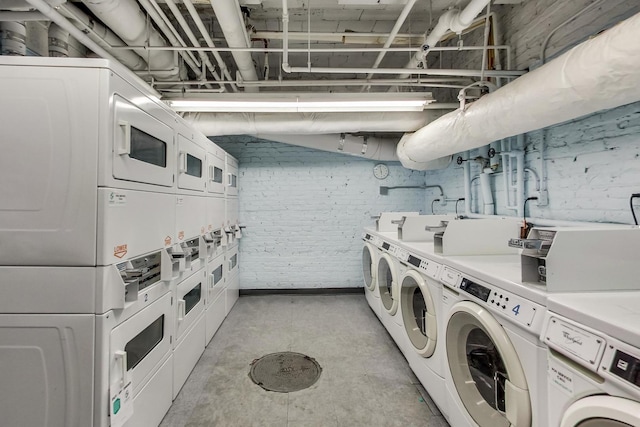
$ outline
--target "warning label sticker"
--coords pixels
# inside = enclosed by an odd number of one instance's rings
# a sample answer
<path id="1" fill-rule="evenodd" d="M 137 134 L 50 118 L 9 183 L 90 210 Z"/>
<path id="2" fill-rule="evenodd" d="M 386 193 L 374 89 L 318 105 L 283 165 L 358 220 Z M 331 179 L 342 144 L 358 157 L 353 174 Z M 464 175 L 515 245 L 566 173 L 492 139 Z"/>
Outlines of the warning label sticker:
<path id="1" fill-rule="evenodd" d="M 113 191 L 109 193 L 108 200 L 108 205 L 111 207 L 119 206 L 123 206 L 127 204 L 127 200 L 126 195 L 127 194 L 119 193 Z"/>

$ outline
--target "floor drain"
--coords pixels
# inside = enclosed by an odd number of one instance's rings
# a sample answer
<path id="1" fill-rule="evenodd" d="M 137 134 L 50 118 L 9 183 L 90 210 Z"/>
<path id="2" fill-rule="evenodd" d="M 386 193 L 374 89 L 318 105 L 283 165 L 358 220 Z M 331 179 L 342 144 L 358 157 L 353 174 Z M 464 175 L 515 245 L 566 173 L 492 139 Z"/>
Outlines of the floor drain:
<path id="1" fill-rule="evenodd" d="M 279 352 L 266 355 L 252 362 L 249 375 L 253 382 L 266 390 L 284 393 L 298 391 L 307 388 L 316 383 L 320 376 L 322 369 L 316 360 L 303 354 L 292 352 Z"/>

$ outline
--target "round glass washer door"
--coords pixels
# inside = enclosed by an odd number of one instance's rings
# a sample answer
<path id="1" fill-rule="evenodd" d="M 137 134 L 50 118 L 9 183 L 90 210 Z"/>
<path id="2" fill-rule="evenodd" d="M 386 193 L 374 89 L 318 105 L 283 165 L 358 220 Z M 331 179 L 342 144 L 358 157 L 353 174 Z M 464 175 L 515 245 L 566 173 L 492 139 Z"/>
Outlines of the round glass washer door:
<path id="1" fill-rule="evenodd" d="M 391 257 L 385 253 L 378 259 L 377 278 L 379 293 L 384 308 L 390 315 L 395 315 L 398 305 L 397 275 L 395 269 L 394 263 Z"/>
<path id="2" fill-rule="evenodd" d="M 375 254 L 375 249 L 369 244 L 365 242 L 362 253 L 362 260 L 363 276 L 365 285 L 370 291 L 374 291 L 376 286 L 376 277 Z"/>
<path id="3" fill-rule="evenodd" d="M 428 357 L 432 356 L 435 350 L 437 337 L 437 326 L 435 306 L 433 297 L 427 283 L 423 277 L 415 271 L 409 271 L 402 277 L 400 288 L 400 308 L 406 333 L 413 347 L 417 353 L 424 357 Z"/>
<path id="4" fill-rule="evenodd" d="M 627 427 L 640 426 L 640 402 L 624 398 L 605 395 L 598 395 L 583 398 L 572 404 L 565 412 L 561 422 L 560 427 Z"/>
<path id="5" fill-rule="evenodd" d="M 480 427 L 531 427 L 531 403 L 525 375 L 515 349 L 503 328 L 486 309 L 470 301 L 463 301 L 455 304 L 450 313 L 446 331 L 446 349 L 450 372 L 458 395 L 468 413 Z"/>

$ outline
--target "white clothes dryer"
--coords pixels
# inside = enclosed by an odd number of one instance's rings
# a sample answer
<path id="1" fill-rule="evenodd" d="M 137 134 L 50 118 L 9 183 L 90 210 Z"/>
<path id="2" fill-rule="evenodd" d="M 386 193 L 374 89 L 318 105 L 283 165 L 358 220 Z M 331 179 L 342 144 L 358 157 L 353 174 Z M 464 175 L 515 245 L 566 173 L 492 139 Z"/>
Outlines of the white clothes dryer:
<path id="1" fill-rule="evenodd" d="M 405 336 L 408 345 L 408 349 L 405 355 L 414 373 L 441 411 L 446 417 L 447 411 L 447 400 L 445 391 L 444 368 L 444 326 L 442 308 L 442 284 L 436 280 L 439 276 L 442 266 L 438 263 L 409 253 L 407 260 L 409 267 L 402 276 L 400 280 L 400 310 L 402 317 Z"/>
<path id="2" fill-rule="evenodd" d="M 640 292 L 633 291 L 601 292 L 579 294 L 558 294 L 549 297 L 549 310 L 545 317 L 545 326 L 542 337 L 549 346 L 548 392 L 549 406 L 549 427 L 636 427 L 640 425 Z"/>
<path id="3" fill-rule="evenodd" d="M 381 249 L 379 248 L 380 240 L 379 238 L 368 233 L 364 233 L 363 237 L 364 243 L 362 254 L 362 262 L 365 296 L 368 304 L 379 319 L 381 315 L 381 308 L 380 297 L 377 284 L 377 267 L 378 259 L 382 253 Z"/>
<path id="4" fill-rule="evenodd" d="M 544 307 L 508 291 L 457 271 L 449 267 L 444 267 L 441 275 L 446 326 L 445 333 L 446 351 L 445 366 L 449 374 L 445 379 L 447 396 L 449 400 L 448 417 L 450 424 L 457 427 L 475 426 L 486 427 L 513 427 L 546 426 L 546 420 L 539 418 L 546 413 L 546 400 L 539 397 L 546 385 L 544 380 L 546 348 L 539 343 L 538 335 L 542 326 Z"/>

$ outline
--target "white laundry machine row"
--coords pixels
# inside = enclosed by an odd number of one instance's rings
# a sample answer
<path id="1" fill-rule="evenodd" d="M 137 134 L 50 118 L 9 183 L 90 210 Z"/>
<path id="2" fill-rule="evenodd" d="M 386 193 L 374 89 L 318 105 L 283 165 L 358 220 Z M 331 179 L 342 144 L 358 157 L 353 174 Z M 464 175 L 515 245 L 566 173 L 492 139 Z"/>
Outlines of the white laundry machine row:
<path id="1" fill-rule="evenodd" d="M 491 284 L 445 265 L 442 270 L 441 279 L 443 285 L 443 307 L 445 327 L 444 337 L 446 354 L 445 361 L 446 374 L 445 381 L 448 400 L 448 419 L 450 424 L 456 426 L 504 427 L 547 426 L 546 377 L 546 348 L 539 340 L 545 309 L 545 293 L 527 290 L 521 285 L 494 278 Z M 486 261 L 492 257 L 479 257 Z"/>
<path id="2" fill-rule="evenodd" d="M 545 323 L 541 337 L 548 344 L 548 396 L 549 414 L 548 425 L 552 427 L 587 427 L 591 426 L 616 427 L 640 426 L 640 292 L 636 291 L 557 294 L 549 297 Z"/>

